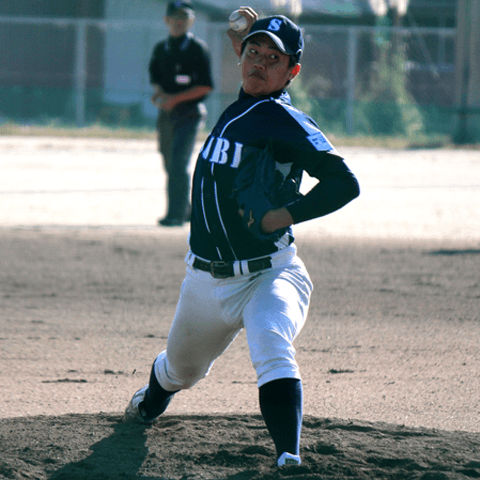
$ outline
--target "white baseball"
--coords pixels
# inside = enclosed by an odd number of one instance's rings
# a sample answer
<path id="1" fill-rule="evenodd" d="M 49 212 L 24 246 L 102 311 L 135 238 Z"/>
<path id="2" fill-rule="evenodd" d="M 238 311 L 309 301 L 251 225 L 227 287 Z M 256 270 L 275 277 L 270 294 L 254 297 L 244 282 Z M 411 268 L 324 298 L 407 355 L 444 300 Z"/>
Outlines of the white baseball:
<path id="1" fill-rule="evenodd" d="M 238 33 L 242 32 L 246 30 L 248 26 L 248 22 L 246 17 L 245 16 L 241 14 L 239 10 L 236 10 L 230 15 L 229 20 L 229 25 L 231 29 Z"/>

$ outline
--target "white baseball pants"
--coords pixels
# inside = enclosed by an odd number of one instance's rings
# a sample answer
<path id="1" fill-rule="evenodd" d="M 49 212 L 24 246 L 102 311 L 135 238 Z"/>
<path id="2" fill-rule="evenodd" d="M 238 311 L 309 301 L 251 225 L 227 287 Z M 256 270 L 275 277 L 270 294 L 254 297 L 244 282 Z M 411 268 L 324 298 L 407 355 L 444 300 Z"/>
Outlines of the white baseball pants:
<path id="1" fill-rule="evenodd" d="M 223 279 L 213 278 L 210 273 L 189 266 L 194 255 L 190 253 L 186 257 L 187 269 L 173 322 L 169 333 L 166 350 L 159 354 L 155 362 L 155 372 L 160 385 L 169 392 L 189 388 L 207 375 L 214 362 L 227 348 L 241 330 L 245 327 L 251 360 L 257 374 L 258 387 L 273 380 L 284 378 L 301 378 L 295 358 L 295 350 L 292 343 L 303 327 L 307 316 L 310 297 L 313 287 L 303 262 L 296 256 L 296 247 L 292 245 L 272 255 L 272 268 L 260 272 Z"/>

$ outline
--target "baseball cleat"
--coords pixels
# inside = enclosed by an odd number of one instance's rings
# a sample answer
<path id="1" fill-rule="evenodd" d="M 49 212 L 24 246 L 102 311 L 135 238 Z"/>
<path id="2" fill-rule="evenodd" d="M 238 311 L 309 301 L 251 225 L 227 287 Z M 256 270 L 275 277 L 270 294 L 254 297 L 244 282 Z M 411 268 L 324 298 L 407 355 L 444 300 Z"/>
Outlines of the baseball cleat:
<path id="1" fill-rule="evenodd" d="M 296 465 L 300 465 L 301 461 L 300 456 L 291 454 L 287 452 L 284 452 L 278 459 L 277 463 L 278 467 Z"/>
<path id="2" fill-rule="evenodd" d="M 148 418 L 145 412 L 140 404 L 142 403 L 145 397 L 146 392 L 148 388 L 148 385 L 146 385 L 140 389 L 134 394 L 127 407 L 125 411 L 124 418 L 124 422 L 133 422 L 142 424 L 149 425 L 153 423 L 156 417 L 152 418 Z"/>

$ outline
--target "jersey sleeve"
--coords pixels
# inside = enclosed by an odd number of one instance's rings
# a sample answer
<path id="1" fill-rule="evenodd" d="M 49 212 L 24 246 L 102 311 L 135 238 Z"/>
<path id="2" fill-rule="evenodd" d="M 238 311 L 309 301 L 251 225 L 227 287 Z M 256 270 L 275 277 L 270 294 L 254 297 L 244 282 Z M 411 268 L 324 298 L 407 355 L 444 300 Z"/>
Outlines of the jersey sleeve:
<path id="1" fill-rule="evenodd" d="M 291 169 L 298 169 L 306 172 L 319 181 L 307 194 L 286 206 L 296 224 L 316 218 L 327 215 L 341 208 L 359 195 L 360 191 L 358 181 L 337 151 L 331 144 L 312 119 L 295 109 L 291 110 L 287 109 L 290 119 L 283 119 L 284 124 L 289 123 L 290 136 L 287 136 L 285 131 L 283 138 L 276 137 L 273 143 L 274 155 L 277 162 L 292 165 Z"/>
<path id="2" fill-rule="evenodd" d="M 341 208 L 358 196 L 360 192 L 358 181 L 341 157 L 327 153 L 320 156 L 323 157 L 311 160 L 306 156 L 297 164 L 308 163 L 308 170 L 304 169 L 310 175 L 320 180 L 307 194 L 287 206 L 288 209 L 295 223 L 300 223 L 315 218 L 321 217 L 329 214 Z"/>

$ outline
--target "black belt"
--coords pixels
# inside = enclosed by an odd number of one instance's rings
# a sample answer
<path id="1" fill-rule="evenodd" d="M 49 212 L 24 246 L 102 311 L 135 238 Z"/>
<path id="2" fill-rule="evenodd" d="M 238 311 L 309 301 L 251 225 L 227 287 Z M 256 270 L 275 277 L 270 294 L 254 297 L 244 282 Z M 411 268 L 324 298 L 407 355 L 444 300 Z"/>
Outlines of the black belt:
<path id="1" fill-rule="evenodd" d="M 203 271 L 209 272 L 214 278 L 227 278 L 235 276 L 234 267 L 234 262 L 215 261 L 209 262 L 202 260 L 196 257 L 192 265 L 193 267 Z M 254 273 L 272 267 L 271 257 L 263 257 L 261 258 L 247 261 L 248 268 L 248 272 L 241 271 L 241 274 Z M 242 269 L 241 263 L 239 268 Z"/>

